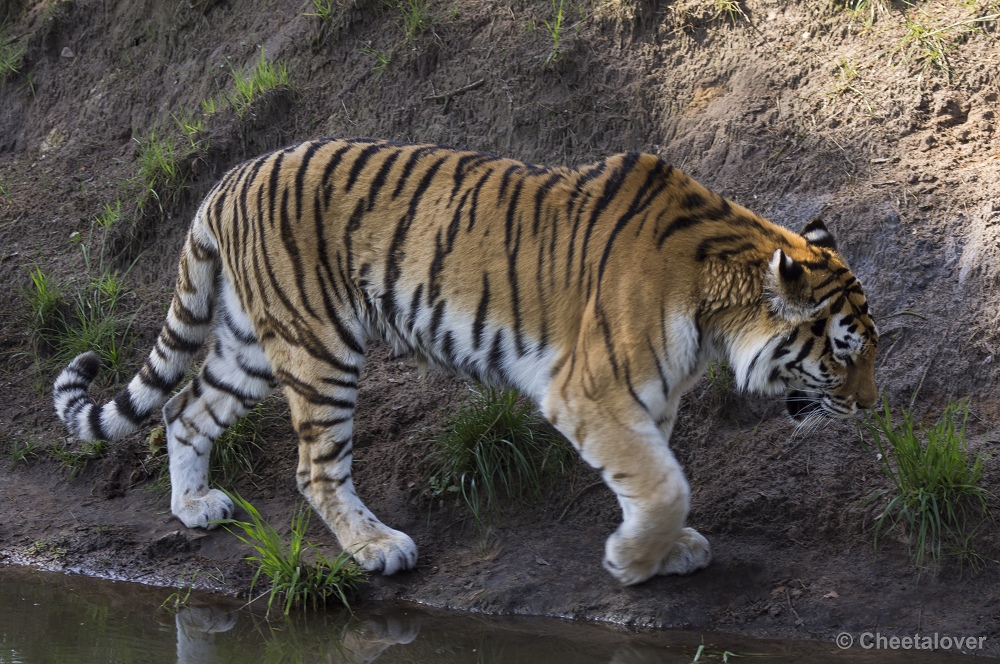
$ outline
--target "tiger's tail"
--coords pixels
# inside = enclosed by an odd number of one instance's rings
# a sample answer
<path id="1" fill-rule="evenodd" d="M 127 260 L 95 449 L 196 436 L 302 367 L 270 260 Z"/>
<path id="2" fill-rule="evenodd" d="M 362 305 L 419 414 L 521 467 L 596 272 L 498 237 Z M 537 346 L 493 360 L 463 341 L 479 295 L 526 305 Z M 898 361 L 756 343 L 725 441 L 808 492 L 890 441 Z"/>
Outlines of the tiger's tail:
<path id="1" fill-rule="evenodd" d="M 104 404 L 97 404 L 87 394 L 87 389 L 99 373 L 100 361 L 97 353 L 87 352 L 79 355 L 63 370 L 54 383 L 53 398 L 56 413 L 72 435 L 85 440 L 115 440 L 137 431 L 145 420 L 159 409 L 182 380 L 210 333 L 220 264 L 217 245 L 204 226 L 203 215 L 206 208 L 202 204 L 190 229 L 181 255 L 175 289 L 167 317 L 153 348 L 144 364 L 125 389 Z"/>

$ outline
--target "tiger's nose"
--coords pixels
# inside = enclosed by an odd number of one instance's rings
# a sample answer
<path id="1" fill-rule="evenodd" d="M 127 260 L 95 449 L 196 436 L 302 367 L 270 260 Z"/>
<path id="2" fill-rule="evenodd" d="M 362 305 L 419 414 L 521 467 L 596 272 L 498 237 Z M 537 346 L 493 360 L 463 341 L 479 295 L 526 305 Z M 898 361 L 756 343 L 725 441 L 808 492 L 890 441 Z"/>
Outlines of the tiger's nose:
<path id="1" fill-rule="evenodd" d="M 877 389 L 873 381 L 872 384 L 858 391 L 855 395 L 855 399 L 856 403 L 859 408 L 868 409 L 872 408 L 877 400 Z"/>

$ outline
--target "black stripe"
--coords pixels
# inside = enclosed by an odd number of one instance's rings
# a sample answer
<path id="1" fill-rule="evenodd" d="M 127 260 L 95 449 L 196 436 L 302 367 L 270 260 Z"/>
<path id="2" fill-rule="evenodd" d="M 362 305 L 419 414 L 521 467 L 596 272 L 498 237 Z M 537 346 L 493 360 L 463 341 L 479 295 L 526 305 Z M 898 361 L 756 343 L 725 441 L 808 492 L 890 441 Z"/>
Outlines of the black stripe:
<path id="1" fill-rule="evenodd" d="M 127 419 L 134 425 L 139 425 L 145 420 L 149 413 L 141 413 L 137 410 L 128 390 L 124 390 L 115 396 L 113 400 L 117 407 L 117 411 Z"/>
<path id="2" fill-rule="evenodd" d="M 614 243 L 618 235 L 627 225 L 630 221 L 643 212 L 662 191 L 667 187 L 673 168 L 658 159 L 656 165 L 649 171 L 645 180 L 638 190 L 629 206 L 616 223 L 606 243 L 598 268 L 597 280 L 599 288 Z"/>
<path id="3" fill-rule="evenodd" d="M 108 437 L 101 422 L 101 413 L 102 409 L 94 405 L 89 412 L 89 421 L 91 430 L 96 433 L 95 439 L 100 440 L 104 440 Z"/>
<path id="4" fill-rule="evenodd" d="M 325 143 L 318 142 L 314 141 L 307 144 L 306 152 L 302 155 L 295 177 L 295 191 L 296 219 L 300 219 L 302 215 L 302 205 L 306 173 L 308 172 L 309 165 L 315 154 Z"/>
<path id="5" fill-rule="evenodd" d="M 354 161 L 345 184 L 345 193 L 349 192 L 367 163 L 373 155 L 382 150 L 384 146 L 377 144 L 372 144 L 360 151 L 360 153 L 354 157 Z"/>
<path id="6" fill-rule="evenodd" d="M 147 358 L 146 362 L 136 375 L 143 383 L 158 390 L 163 393 L 168 393 L 175 387 L 179 380 L 171 381 L 159 375 L 151 363 Z"/>
<path id="7" fill-rule="evenodd" d="M 320 181 L 324 199 L 324 206 L 328 207 L 335 188 L 335 186 L 331 181 L 333 173 L 342 160 L 345 153 L 352 149 L 352 144 L 349 143 L 337 149 L 333 154 L 329 156 L 326 164 L 324 168 L 322 177 Z"/>
<path id="8" fill-rule="evenodd" d="M 218 391 L 224 392 L 233 396 L 244 403 L 248 403 L 255 404 L 259 402 L 259 398 L 225 382 L 213 373 L 210 365 L 206 364 L 202 367 L 201 374 L 203 382 L 207 385 Z"/>
<path id="9" fill-rule="evenodd" d="M 469 218 L 466 231 L 471 233 L 476 221 L 476 216 L 479 204 L 479 196 L 482 189 L 488 179 L 495 174 L 495 170 L 491 168 L 486 170 L 474 186 L 472 190 L 472 197 L 469 212 Z"/>
<path id="10" fill-rule="evenodd" d="M 661 249 L 663 245 L 669 237 L 675 233 L 697 225 L 702 222 L 702 218 L 695 216 L 689 216 L 685 215 L 674 218 L 670 224 L 663 230 L 657 238 L 657 248 Z"/>
<path id="11" fill-rule="evenodd" d="M 388 175 L 401 153 L 397 150 L 393 150 L 383 162 L 372 181 L 368 191 L 367 210 L 370 211 L 373 209 L 375 200 L 378 194 L 387 182 Z"/>
<path id="12" fill-rule="evenodd" d="M 542 205 L 548 194 L 554 186 L 564 178 L 563 174 L 559 172 L 554 172 L 538 187 L 535 193 L 534 215 L 533 219 L 532 230 L 533 234 L 537 234 L 541 225 Z"/>
<path id="13" fill-rule="evenodd" d="M 200 349 L 202 345 L 202 341 L 197 341 L 185 339 L 175 330 L 172 327 L 168 321 L 164 325 L 158 338 L 163 344 L 167 348 L 173 351 L 178 351 L 184 353 L 194 353 Z"/>
<path id="14" fill-rule="evenodd" d="M 353 378 L 347 379 L 339 377 L 322 377 L 320 380 L 326 385 L 330 385 L 345 389 L 356 389 L 358 386 L 358 382 L 357 378 Z"/>
<path id="15" fill-rule="evenodd" d="M 431 339 L 436 340 L 439 327 L 444 317 L 446 302 L 443 300 L 435 304 L 432 316 L 430 329 Z"/>
<path id="16" fill-rule="evenodd" d="M 485 327 L 486 318 L 489 311 L 490 294 L 489 279 L 488 275 L 485 271 L 483 274 L 483 285 L 481 295 L 472 329 L 473 335 L 473 349 L 478 350 L 482 344 L 482 340 Z"/>
<path id="17" fill-rule="evenodd" d="M 600 217 L 619 192 L 624 181 L 634 168 L 639 158 L 639 154 L 632 152 L 624 155 L 621 159 L 621 165 L 613 170 L 606 181 L 602 194 L 595 204 L 590 216 L 581 246 L 580 253 L 580 272 L 582 275 L 586 268 L 587 250 L 592 233 Z"/>
<path id="18" fill-rule="evenodd" d="M 345 441 L 335 441 L 334 444 L 333 450 L 325 454 L 314 457 L 310 459 L 313 464 L 323 465 L 341 460 L 345 448 L 351 445 L 351 440 L 349 439 Z"/>
<path id="19" fill-rule="evenodd" d="M 182 323 L 189 326 L 194 327 L 204 326 L 211 322 L 212 314 L 212 309 L 211 302 L 209 302 L 208 313 L 204 316 L 199 316 L 189 309 L 183 302 L 181 296 L 175 296 L 172 301 L 173 313 L 176 318 Z"/>
<path id="20" fill-rule="evenodd" d="M 214 410 L 213 410 L 209 401 L 205 401 L 202 405 L 215 425 L 224 431 L 228 427 L 228 423 L 222 421 L 218 416 Z"/>
<path id="21" fill-rule="evenodd" d="M 413 150 L 404 165 L 403 170 L 398 180 L 392 195 L 393 199 L 397 198 L 402 192 L 418 161 L 425 155 L 433 151 L 432 146 L 424 146 Z"/>

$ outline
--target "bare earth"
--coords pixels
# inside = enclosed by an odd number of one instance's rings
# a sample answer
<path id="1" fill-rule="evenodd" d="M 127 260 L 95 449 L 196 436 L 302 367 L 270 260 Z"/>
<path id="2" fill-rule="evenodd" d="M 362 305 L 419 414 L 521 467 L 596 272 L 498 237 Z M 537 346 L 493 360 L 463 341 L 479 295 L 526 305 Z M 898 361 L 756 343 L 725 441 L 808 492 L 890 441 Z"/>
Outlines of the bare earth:
<path id="1" fill-rule="evenodd" d="M 226 532 L 188 531 L 169 515 L 167 495 L 150 487 L 159 461 L 149 459 L 145 434 L 123 441 L 75 475 L 44 452 L 19 464 L 5 454 L 29 441 L 47 448 L 68 442 L 51 409 L 50 384 L 59 369 L 34 350 L 25 291 L 36 264 L 69 290 L 87 276 L 79 241 L 99 252 L 93 218 L 117 198 L 130 217 L 138 138 L 181 134 L 172 116 L 203 117 L 202 99 L 220 99 L 216 113 L 204 116 L 209 148 L 184 162 L 188 186 L 177 202 L 109 238 L 131 290 L 123 303 L 138 335 L 125 373 L 137 368 L 162 323 L 182 237 L 197 200 L 226 168 L 267 149 L 315 136 L 361 136 L 452 144 L 545 164 L 579 164 L 626 149 L 654 152 L 741 204 L 794 229 L 821 215 L 867 291 L 882 338 L 876 378 L 895 409 L 913 403 L 917 416 L 931 421 L 950 397 L 971 397 L 970 447 L 993 449 L 1000 438 L 1000 402 L 995 355 L 1000 346 L 1000 157 L 998 21 L 974 19 L 1000 13 L 997 2 L 921 2 L 854 16 L 837 3 L 748 0 L 733 21 L 711 1 L 581 0 L 568 4 L 556 58 L 545 22 L 554 20 L 549 0 L 430 0 L 422 29 L 408 42 L 399 12 L 373 0 L 343 0 L 325 26 L 303 2 L 134 3 L 123 0 L 0 0 L 1 43 L 12 38 L 27 49 L 19 73 L 0 84 L 0 358 L 0 562 L 37 565 L 156 584 L 173 584 L 197 568 L 199 585 L 229 593 L 245 592 L 250 574 L 242 545 Z M 703 380 L 686 399 L 672 444 L 692 483 L 691 524 L 711 539 L 716 558 L 707 570 L 621 589 L 600 566 L 604 541 L 621 517 L 611 494 L 580 461 L 539 503 L 517 509 L 482 534 L 460 508 L 431 501 L 423 465 L 429 437 L 467 396 L 467 385 L 437 373 L 421 381 L 411 363 L 374 348 L 358 400 L 356 474 L 360 495 L 385 522 L 414 536 L 422 554 L 417 571 L 371 581 L 365 595 L 488 612 L 598 619 L 644 626 L 684 626 L 760 636 L 831 639 L 840 631 L 987 636 L 987 653 L 1000 655 L 1000 586 L 995 563 L 978 575 L 949 561 L 916 579 L 904 541 L 890 538 L 875 556 L 870 528 L 885 499 L 872 497 L 888 485 L 849 421 L 795 435 L 778 403 L 738 395 Z M 286 524 L 299 499 L 293 481 L 295 446 L 288 426 L 272 422 L 255 478 L 241 477 L 232 485 L 276 524 Z M 220 100 L 233 90 L 231 67 L 242 71 L 261 59 L 287 63 L 291 86 L 265 95 L 240 116 Z M 907 40 L 907 25 L 938 27 L 947 60 L 930 62 L 926 44 Z M 1000 558 L 1000 537 L 993 527 L 976 544 L 988 558 Z M 1000 492 L 996 460 L 988 462 L 986 487 Z M 315 541 L 333 545 L 319 523 L 309 532 Z M 274 400 L 269 411 L 280 417 L 284 403 Z M 375 52 L 389 57 L 381 70 Z"/>

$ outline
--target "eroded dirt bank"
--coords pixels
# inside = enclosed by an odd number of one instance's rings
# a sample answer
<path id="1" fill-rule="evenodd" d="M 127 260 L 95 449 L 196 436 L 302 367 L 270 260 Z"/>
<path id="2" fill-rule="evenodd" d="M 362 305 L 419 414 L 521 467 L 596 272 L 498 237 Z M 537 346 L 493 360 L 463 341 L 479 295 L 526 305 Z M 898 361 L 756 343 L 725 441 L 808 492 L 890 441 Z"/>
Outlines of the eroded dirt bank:
<path id="1" fill-rule="evenodd" d="M 0 561 L 34 563 L 170 585 L 186 570 L 201 569 L 197 583 L 228 592 L 244 591 L 249 577 L 237 542 L 226 533 L 188 531 L 169 516 L 166 497 L 154 489 L 145 436 L 124 442 L 73 476 L 43 449 L 66 442 L 49 405 L 54 367 L 36 359 L 24 290 L 36 265 L 69 288 L 87 274 L 78 242 L 99 249 L 93 219 L 117 199 L 131 212 L 138 139 L 181 133 L 175 118 L 203 118 L 200 148 L 183 162 L 187 187 L 177 200 L 106 240 L 128 272 L 124 301 L 138 336 L 123 375 L 133 370 L 159 330 L 187 220 L 199 198 L 226 167 L 264 150 L 316 135 L 359 136 L 447 143 L 549 164 L 581 164 L 603 155 L 634 149 L 654 152 L 749 208 L 794 229 L 822 215 L 866 289 L 883 338 L 876 376 L 894 407 L 915 403 L 918 414 L 936 414 L 949 397 L 971 396 L 971 447 L 995 445 L 1000 414 L 996 362 L 1000 268 L 1000 139 L 996 131 L 999 56 L 995 21 L 967 22 L 1000 11 L 994 3 L 921 2 L 867 18 L 835 3 L 748 1 L 733 21 L 710 2 L 571 2 L 556 57 L 545 21 L 553 21 L 551 2 L 433 2 L 410 40 L 400 13 L 374 2 L 342 2 L 327 25 L 310 15 L 311 3 L 67 1 L 0 3 L 4 39 L 25 46 L 20 72 L 0 84 L 0 316 L 0 449 L 8 453 L 32 441 L 42 447 L 24 463 L 0 462 Z M 858 443 L 854 423 L 841 423 L 795 438 L 777 403 L 737 396 L 704 381 L 687 398 L 672 442 L 693 486 L 691 522 L 712 540 L 716 560 L 703 573 L 622 589 L 599 567 L 604 541 L 619 519 L 617 504 L 592 471 L 577 463 L 542 503 L 520 510 L 482 535 L 462 512 L 430 502 L 421 466 L 428 436 L 467 394 L 465 384 L 437 374 L 419 382 L 413 366 L 375 349 L 359 397 L 356 468 L 360 493 L 380 517 L 414 536 L 422 552 L 418 571 L 372 582 L 367 595 L 483 611 L 582 617 L 654 626 L 681 625 L 771 636 L 830 638 L 839 631 L 935 632 L 989 636 L 989 653 L 1000 653 L 1000 595 L 995 566 L 978 577 L 948 564 L 916 581 L 902 542 L 889 541 L 875 559 L 868 529 L 879 505 L 868 500 L 886 484 L 874 460 Z M 295 507 L 294 448 L 287 426 L 274 422 L 254 478 L 239 477 L 234 487 L 280 525 Z M 237 114 L 222 98 L 233 91 L 233 72 L 256 64 L 263 51 L 267 60 L 287 63 L 290 83 Z M 906 42 L 908 20 L 946 28 L 947 69 L 921 57 L 920 45 Z M 998 537 L 992 530 L 979 539 L 983 553 L 998 558 Z M 990 462 L 986 485 L 996 492 L 1000 475 Z M 314 523 L 314 540 L 330 542 Z"/>

